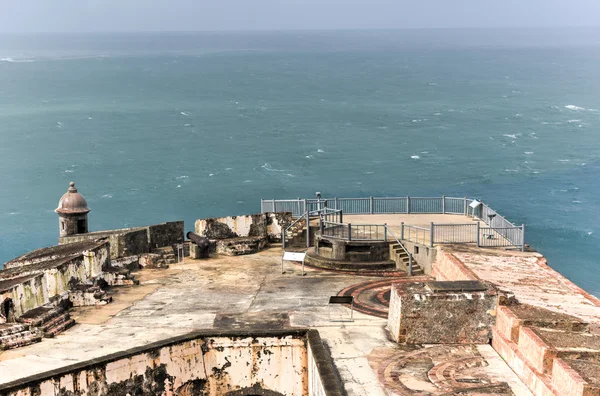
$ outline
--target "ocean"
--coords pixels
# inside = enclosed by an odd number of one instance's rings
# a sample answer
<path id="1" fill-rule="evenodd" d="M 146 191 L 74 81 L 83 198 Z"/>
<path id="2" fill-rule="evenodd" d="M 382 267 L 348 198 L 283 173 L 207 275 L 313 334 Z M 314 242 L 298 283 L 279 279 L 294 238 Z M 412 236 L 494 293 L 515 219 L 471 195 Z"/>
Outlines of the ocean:
<path id="1" fill-rule="evenodd" d="M 316 190 L 329 197 L 390 196 L 465 196 L 479 198 L 516 224 L 526 223 L 526 241 L 548 258 L 550 265 L 588 291 L 600 296 L 597 252 L 600 233 L 600 173 L 600 29 L 528 30 L 466 30 L 154 33 L 21 35 L 0 35 L 0 264 L 35 248 L 55 244 L 58 236 L 57 202 L 72 180 L 88 201 L 90 230 L 127 227 L 181 219 L 191 231 L 196 218 L 259 212 L 261 198 L 313 197 Z"/>

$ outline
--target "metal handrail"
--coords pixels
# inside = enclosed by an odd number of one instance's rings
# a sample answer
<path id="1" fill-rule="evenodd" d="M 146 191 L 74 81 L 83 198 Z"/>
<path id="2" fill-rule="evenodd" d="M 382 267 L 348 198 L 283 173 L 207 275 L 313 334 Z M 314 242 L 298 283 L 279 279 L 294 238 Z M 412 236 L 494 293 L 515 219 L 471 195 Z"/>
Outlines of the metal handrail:
<path id="1" fill-rule="evenodd" d="M 405 251 L 409 258 L 409 265 L 408 272 L 409 276 L 412 276 L 413 266 L 413 257 L 412 255 L 401 242 L 393 233 L 389 227 L 385 223 L 384 226 L 386 229 L 388 234 L 392 236 L 394 239 L 402 248 Z"/>
<path id="2" fill-rule="evenodd" d="M 285 251 L 286 239 L 286 235 L 288 230 L 302 220 L 305 219 L 307 223 L 306 225 L 307 230 L 310 226 L 309 222 L 311 217 L 319 216 L 322 214 L 326 215 L 331 214 L 339 215 L 341 221 L 342 217 L 342 210 L 340 209 L 338 210 L 325 207 L 319 209 L 313 210 L 309 210 L 305 212 L 300 216 L 292 223 L 282 231 L 282 247 Z M 309 236 L 307 233 L 307 248 L 309 245 Z"/>

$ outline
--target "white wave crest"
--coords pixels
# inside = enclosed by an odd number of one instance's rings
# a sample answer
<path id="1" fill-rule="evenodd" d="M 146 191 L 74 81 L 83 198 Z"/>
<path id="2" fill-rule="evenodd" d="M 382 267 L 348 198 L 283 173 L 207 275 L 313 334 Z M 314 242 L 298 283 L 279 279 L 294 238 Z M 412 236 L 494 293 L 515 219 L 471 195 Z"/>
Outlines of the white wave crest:
<path id="1" fill-rule="evenodd" d="M 570 110 L 577 111 L 581 111 L 586 110 L 585 108 L 573 105 L 568 105 L 564 107 Z"/>
<path id="2" fill-rule="evenodd" d="M 267 171 L 272 172 L 285 172 L 285 170 L 283 170 L 272 168 L 271 164 L 270 163 L 266 163 L 261 167 Z"/>
<path id="3" fill-rule="evenodd" d="M 186 175 L 182 175 L 175 178 L 180 180 L 182 179 L 186 179 L 190 177 Z"/>
<path id="4" fill-rule="evenodd" d="M 312 155 L 306 155 L 305 158 L 309 159 L 313 159 L 315 157 Z"/>
<path id="5" fill-rule="evenodd" d="M 535 153 L 532 151 L 527 151 L 525 152 L 524 153 L 524 154 L 529 155 L 531 155 Z"/>
<path id="6" fill-rule="evenodd" d="M 324 150 L 320 149 L 318 149 L 317 152 L 320 153 L 324 153 Z"/>
<path id="7" fill-rule="evenodd" d="M 0 58 L 0 62 L 15 63 L 30 63 L 34 62 L 34 60 L 28 59 L 15 59 L 10 57 L 6 57 L 4 58 Z"/>
<path id="8" fill-rule="evenodd" d="M 68 169 L 63 172 L 67 173 L 73 173 L 73 170 L 69 169 Z"/>
<path id="9" fill-rule="evenodd" d="M 518 139 L 516 138 L 520 135 L 518 134 L 503 134 L 503 136 L 508 137 L 512 139 Z"/>
<path id="10" fill-rule="evenodd" d="M 111 194 L 105 194 L 101 196 L 101 198 L 110 199 L 113 197 Z"/>
<path id="11" fill-rule="evenodd" d="M 180 112 L 180 114 L 184 116 L 189 116 L 189 113 L 184 111 Z"/>
<path id="12" fill-rule="evenodd" d="M 411 159 L 420 159 L 420 156 L 418 155 L 415 155 L 411 156 Z"/>
<path id="13" fill-rule="evenodd" d="M 570 162 L 570 159 L 560 159 L 557 161 L 562 162 Z"/>
<path id="14" fill-rule="evenodd" d="M 577 119 L 573 119 L 571 120 L 566 121 L 569 123 L 574 123 L 581 122 L 581 120 Z"/>

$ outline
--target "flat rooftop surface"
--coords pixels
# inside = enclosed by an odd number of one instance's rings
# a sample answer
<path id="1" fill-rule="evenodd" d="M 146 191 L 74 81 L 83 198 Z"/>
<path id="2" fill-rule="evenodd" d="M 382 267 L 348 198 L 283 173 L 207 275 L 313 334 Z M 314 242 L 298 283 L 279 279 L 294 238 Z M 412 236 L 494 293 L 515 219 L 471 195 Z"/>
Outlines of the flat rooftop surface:
<path id="1" fill-rule="evenodd" d="M 339 305 L 329 307 L 329 297 L 356 284 L 384 284 L 408 279 L 358 276 L 344 273 L 307 269 L 307 275 L 302 277 L 300 265 L 289 262 L 284 263 L 285 274 L 281 274 L 282 248 L 274 247 L 257 254 L 237 257 L 215 256 L 205 260 L 190 260 L 163 270 L 143 270 L 136 273 L 141 285 L 115 288 L 114 302 L 104 306 L 78 308 L 71 311 L 78 324 L 64 333 L 36 344 L 0 353 L 0 384 L 38 373 L 146 344 L 199 329 L 254 327 L 259 328 L 283 326 L 316 328 L 328 347 L 349 394 L 371 396 L 390 394 L 394 381 L 421 393 L 423 387 L 433 395 L 447 394 L 448 389 L 423 380 L 428 376 L 409 374 L 400 378 L 389 375 L 390 360 L 399 357 L 415 361 L 421 372 L 431 366 L 453 362 L 453 348 L 438 348 L 436 353 L 417 356 L 388 340 L 386 331 L 387 319 L 354 311 L 354 322 L 334 322 L 329 319 L 349 319 L 349 308 Z M 483 359 L 488 363 L 471 372 L 459 373 L 467 380 L 456 382 L 444 377 L 446 371 L 439 371 L 443 381 L 468 384 L 479 381 L 498 385 L 500 394 L 531 395 L 528 391 L 490 346 L 486 345 L 462 351 L 477 361 Z M 461 394 L 476 394 L 464 388 Z"/>
<path id="2" fill-rule="evenodd" d="M 479 249 L 473 246 L 463 245 L 444 247 L 465 264 L 477 277 L 491 282 L 503 289 L 511 291 L 521 303 L 532 305 L 560 313 L 574 316 L 592 324 L 591 329 L 600 329 L 600 301 L 571 282 L 547 265 L 546 260 L 541 254 L 533 252 L 506 251 L 502 249 Z"/>

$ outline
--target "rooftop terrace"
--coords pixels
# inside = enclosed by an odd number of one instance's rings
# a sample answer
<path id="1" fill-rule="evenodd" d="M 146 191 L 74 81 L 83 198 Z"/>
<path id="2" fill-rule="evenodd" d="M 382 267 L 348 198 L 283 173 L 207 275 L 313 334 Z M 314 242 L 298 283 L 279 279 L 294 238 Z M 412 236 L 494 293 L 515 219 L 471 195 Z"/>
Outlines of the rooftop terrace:
<path id="1" fill-rule="evenodd" d="M 361 276 L 354 272 L 330 271 L 307 267 L 303 277 L 298 263 L 284 262 L 285 274 L 281 273 L 282 249 L 278 244 L 256 254 L 235 257 L 214 255 L 209 259 L 197 260 L 188 259 L 167 269 L 143 270 L 136 273 L 141 285 L 120 288 L 113 296 L 113 303 L 103 306 L 75 308 L 71 314 L 78 324 L 64 334 L 40 343 L 0 353 L 0 385 L 21 378 L 202 329 L 228 330 L 243 329 L 316 328 L 330 351 L 336 367 L 349 395 L 426 394 L 434 395 L 465 394 L 532 395 L 530 391 L 490 345 L 443 345 L 403 346 L 391 341 L 386 330 L 389 293 L 392 283 L 438 280 L 486 279 L 525 302 L 560 313 L 568 313 L 594 324 L 600 324 L 600 302 L 549 268 L 540 254 L 512 249 L 440 244 L 435 247 L 441 260 L 434 265 L 432 276 L 409 277 L 394 273 L 389 276 Z M 344 224 L 387 224 L 394 234 L 399 234 L 402 222 L 424 228 L 432 223 L 459 224 L 479 222 L 462 216 L 443 214 L 344 214 Z M 353 295 L 356 303 L 353 322 L 331 321 L 331 316 L 348 318 L 349 310 L 344 306 L 331 307 L 326 303 L 332 295 Z"/>

